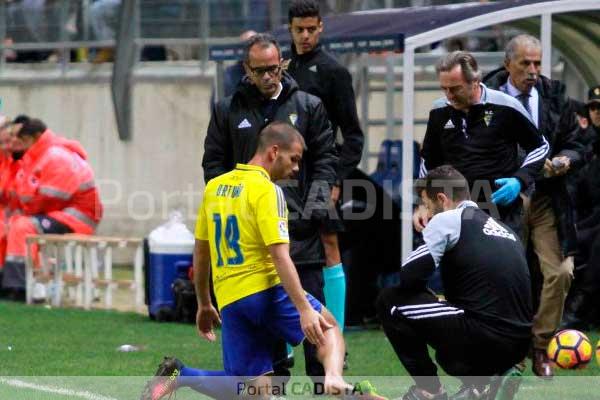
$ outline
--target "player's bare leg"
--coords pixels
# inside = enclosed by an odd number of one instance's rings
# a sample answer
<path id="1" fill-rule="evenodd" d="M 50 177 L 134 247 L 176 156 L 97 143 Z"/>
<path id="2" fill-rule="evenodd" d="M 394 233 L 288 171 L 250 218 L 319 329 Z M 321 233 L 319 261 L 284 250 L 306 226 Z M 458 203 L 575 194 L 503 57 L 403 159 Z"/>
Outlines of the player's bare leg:
<path id="1" fill-rule="evenodd" d="M 345 344 L 338 325 L 334 317 L 327 309 L 323 307 L 321 313 L 325 318 L 329 324 L 333 325 L 333 327 L 324 332 L 325 338 L 324 344 L 318 347 L 317 352 L 317 356 L 323 365 L 325 371 L 324 384 L 325 393 L 332 395 L 339 396 L 345 393 L 350 393 L 353 387 L 349 384 L 345 382 L 342 376 L 344 355 L 345 353 Z"/>
<path id="2" fill-rule="evenodd" d="M 331 395 L 344 398 L 350 398 L 376 400 L 385 400 L 386 398 L 378 395 L 370 383 L 365 381 L 356 386 L 351 385 L 345 381 L 342 375 L 345 350 L 345 343 L 343 337 L 334 317 L 324 306 L 321 313 L 325 318 L 333 327 L 324 332 L 325 336 L 324 344 L 318 347 L 317 352 L 317 356 L 323 365 L 325 371 L 324 384 L 325 393 Z"/>

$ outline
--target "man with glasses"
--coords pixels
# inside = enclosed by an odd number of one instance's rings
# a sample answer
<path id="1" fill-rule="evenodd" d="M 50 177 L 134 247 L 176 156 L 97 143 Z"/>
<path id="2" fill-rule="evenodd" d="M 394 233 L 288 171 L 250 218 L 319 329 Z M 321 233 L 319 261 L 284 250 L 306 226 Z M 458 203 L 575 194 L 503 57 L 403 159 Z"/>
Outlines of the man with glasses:
<path id="1" fill-rule="evenodd" d="M 213 108 L 206 139 L 202 164 L 206 181 L 233 169 L 236 163 L 247 163 L 256 150 L 258 135 L 262 128 L 273 121 L 282 121 L 294 126 L 304 138 L 307 146 L 297 178 L 277 182 L 282 186 L 289 211 L 290 252 L 298 271 L 303 288 L 324 304 L 322 267 L 325 261 L 319 230 L 328 215 L 330 191 L 336 177 L 335 169 L 338 161 L 334 147 L 334 136 L 323 103 L 316 97 L 299 90 L 297 83 L 283 70 L 280 48 L 272 35 L 256 34 L 246 44 L 244 56 L 245 77 L 232 96 L 222 100 Z M 277 368 L 287 360 L 287 352 L 283 352 L 274 345 L 274 354 L 282 354 L 275 358 L 275 370 L 279 375 L 289 372 Z M 316 348 L 305 341 L 305 354 L 312 363 L 315 359 Z M 314 374 L 322 377 L 322 372 Z"/>

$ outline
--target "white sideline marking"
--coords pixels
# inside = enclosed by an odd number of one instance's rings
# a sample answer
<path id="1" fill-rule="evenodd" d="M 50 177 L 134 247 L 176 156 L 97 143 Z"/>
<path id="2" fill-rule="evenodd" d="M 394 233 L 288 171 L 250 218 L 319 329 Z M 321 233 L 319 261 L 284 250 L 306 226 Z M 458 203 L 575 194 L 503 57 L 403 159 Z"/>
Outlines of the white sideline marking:
<path id="1" fill-rule="evenodd" d="M 119 400 L 114 398 L 96 394 L 88 391 L 79 391 L 44 385 L 40 385 L 16 379 L 12 379 L 0 378 L 0 384 L 21 388 L 31 389 L 44 392 L 73 397 L 77 397 L 89 400 Z"/>

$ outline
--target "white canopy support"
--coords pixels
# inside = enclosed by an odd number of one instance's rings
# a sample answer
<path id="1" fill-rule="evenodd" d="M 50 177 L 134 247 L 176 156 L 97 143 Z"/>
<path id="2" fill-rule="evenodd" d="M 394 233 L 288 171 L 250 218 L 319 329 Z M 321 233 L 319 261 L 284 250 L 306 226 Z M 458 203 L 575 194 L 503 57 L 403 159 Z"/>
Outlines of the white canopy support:
<path id="1" fill-rule="evenodd" d="M 541 15 L 541 32 L 540 32 L 542 48 L 542 63 L 541 67 L 542 75 L 549 77 L 551 76 L 551 57 L 552 41 L 551 37 L 552 33 L 552 14 L 546 13 Z"/>
<path id="2" fill-rule="evenodd" d="M 413 163 L 414 115 L 414 49 L 451 37 L 488 26 L 526 18 L 541 16 L 542 20 L 541 29 L 543 51 L 542 70 L 545 75 L 550 75 L 551 23 L 553 14 L 592 10 L 600 10 L 600 0 L 564 0 L 535 3 L 506 9 L 467 19 L 406 38 L 404 43 L 405 47 L 403 58 L 403 107 L 403 169 L 402 192 L 403 196 L 402 207 L 402 258 L 406 259 L 410 253 L 412 246 L 412 219 L 410 214 L 412 210 Z"/>

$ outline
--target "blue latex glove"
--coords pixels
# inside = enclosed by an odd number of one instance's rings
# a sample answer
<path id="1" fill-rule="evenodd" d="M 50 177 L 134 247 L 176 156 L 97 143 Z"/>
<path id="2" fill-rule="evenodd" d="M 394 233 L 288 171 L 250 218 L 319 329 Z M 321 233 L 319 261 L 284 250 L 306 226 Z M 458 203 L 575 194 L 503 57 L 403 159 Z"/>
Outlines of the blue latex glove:
<path id="1" fill-rule="evenodd" d="M 521 182 L 516 178 L 513 177 L 509 178 L 503 178 L 495 180 L 495 184 L 499 186 L 499 189 L 492 194 L 492 202 L 501 206 L 506 206 L 512 203 L 516 199 L 519 194 L 521 190 Z"/>

